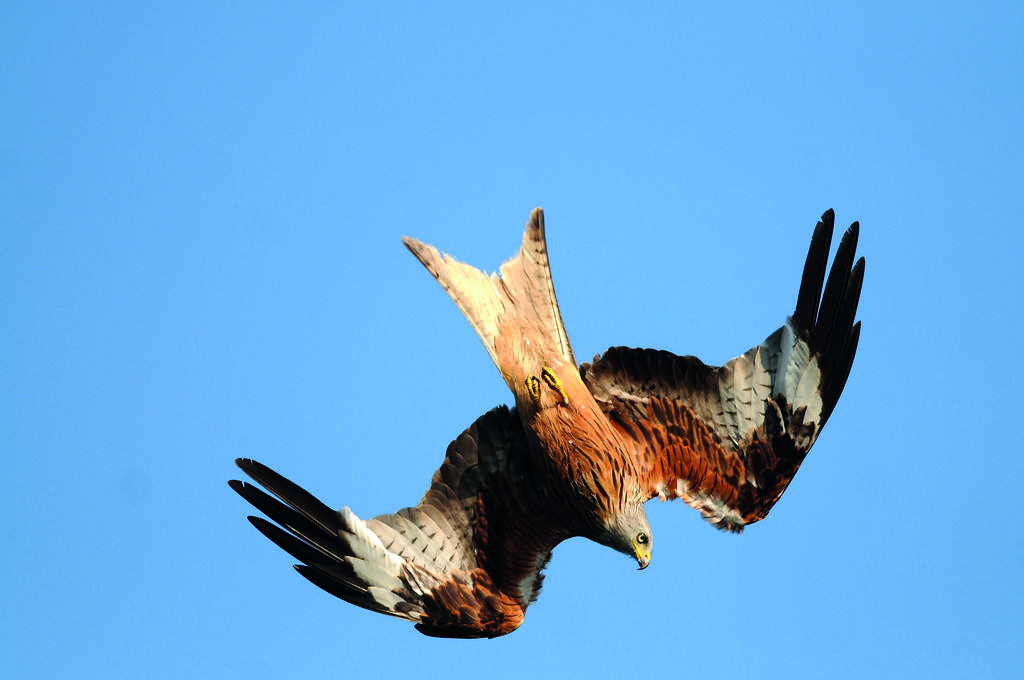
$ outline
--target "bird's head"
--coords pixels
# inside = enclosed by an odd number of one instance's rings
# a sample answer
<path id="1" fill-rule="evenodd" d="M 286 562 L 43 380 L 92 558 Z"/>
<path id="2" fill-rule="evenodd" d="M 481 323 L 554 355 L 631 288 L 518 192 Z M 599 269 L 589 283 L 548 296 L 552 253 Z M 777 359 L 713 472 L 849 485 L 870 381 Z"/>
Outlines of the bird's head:
<path id="1" fill-rule="evenodd" d="M 653 544 L 653 538 L 649 524 L 641 502 L 630 505 L 614 516 L 605 525 L 605 530 L 598 542 L 636 559 L 640 569 L 647 567 L 651 559 Z"/>

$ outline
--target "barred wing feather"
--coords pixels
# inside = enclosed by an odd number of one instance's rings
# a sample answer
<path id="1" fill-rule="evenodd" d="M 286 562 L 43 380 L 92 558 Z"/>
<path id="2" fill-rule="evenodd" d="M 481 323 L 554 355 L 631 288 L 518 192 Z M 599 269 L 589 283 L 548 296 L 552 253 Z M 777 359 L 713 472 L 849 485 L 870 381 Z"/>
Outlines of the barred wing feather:
<path id="1" fill-rule="evenodd" d="M 581 376 L 603 410 L 637 448 L 647 480 L 647 495 L 664 499 L 682 498 L 720 528 L 736 531 L 764 517 L 785 490 L 831 414 L 847 380 L 859 338 L 860 322 L 854 323 L 864 271 L 864 258 L 854 261 L 859 226 L 856 222 L 845 232 L 826 283 L 825 276 L 835 217 L 830 209 L 816 226 L 803 272 L 795 311 L 783 325 L 758 345 L 721 366 L 708 366 L 693 356 L 678 356 L 663 350 L 614 347 L 580 367 Z"/>

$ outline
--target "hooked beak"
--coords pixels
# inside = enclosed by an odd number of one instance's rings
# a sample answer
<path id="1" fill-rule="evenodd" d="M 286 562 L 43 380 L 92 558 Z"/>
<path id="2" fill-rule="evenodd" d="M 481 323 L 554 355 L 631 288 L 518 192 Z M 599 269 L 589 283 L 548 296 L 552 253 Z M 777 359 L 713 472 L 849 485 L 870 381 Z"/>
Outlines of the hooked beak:
<path id="1" fill-rule="evenodd" d="M 649 564 L 651 560 L 651 553 L 649 552 L 644 553 L 638 551 L 636 556 L 638 563 L 638 569 L 641 570 L 645 569 Z"/>

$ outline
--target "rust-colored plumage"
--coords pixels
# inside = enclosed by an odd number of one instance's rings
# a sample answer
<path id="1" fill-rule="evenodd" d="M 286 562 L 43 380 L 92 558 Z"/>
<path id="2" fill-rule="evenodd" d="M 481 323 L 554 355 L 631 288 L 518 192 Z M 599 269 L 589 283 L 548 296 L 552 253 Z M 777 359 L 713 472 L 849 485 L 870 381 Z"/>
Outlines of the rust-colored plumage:
<path id="1" fill-rule="evenodd" d="M 299 572 L 322 589 L 361 607 L 413 621 L 422 633 L 445 637 L 493 637 L 515 631 L 540 590 L 543 570 L 555 545 L 572 536 L 583 536 L 634 557 L 642 569 L 651 560 L 652 534 L 642 505 L 651 498 L 682 499 L 718 528 L 736 531 L 763 518 L 785 490 L 833 410 L 849 374 L 861 327 L 854 322 L 864 269 L 864 258 L 853 263 L 859 225 L 854 222 L 842 239 L 827 284 L 824 277 L 835 219 L 829 210 L 815 228 L 793 315 L 764 342 L 718 368 L 664 351 L 615 347 L 577 367 L 555 298 L 546 252 L 543 212 L 532 212 L 519 254 L 489 276 L 409 237 L 405 244 L 453 298 L 483 342 L 515 397 L 515 408 L 497 408 L 482 416 L 449 445 L 444 461 L 419 505 L 363 521 L 346 508 L 335 512 L 295 484 L 255 461 L 241 459 L 235 462 L 263 488 L 233 480 L 230 486 L 273 521 L 249 517 L 259 530 L 301 562 Z"/>

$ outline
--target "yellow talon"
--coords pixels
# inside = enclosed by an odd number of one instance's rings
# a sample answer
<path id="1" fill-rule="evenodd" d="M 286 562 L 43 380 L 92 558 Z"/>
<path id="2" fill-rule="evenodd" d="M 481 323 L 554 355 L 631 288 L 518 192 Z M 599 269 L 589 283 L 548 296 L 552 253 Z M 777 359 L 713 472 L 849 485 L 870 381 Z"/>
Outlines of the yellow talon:
<path id="1" fill-rule="evenodd" d="M 525 379 L 526 387 L 535 404 L 540 405 L 540 380 L 535 376 L 530 376 Z"/>
<path id="2" fill-rule="evenodd" d="M 564 389 L 560 380 L 549 367 L 543 367 L 542 372 L 542 377 L 549 387 L 557 391 L 561 395 L 563 404 L 567 406 L 569 405 L 569 399 Z"/>

